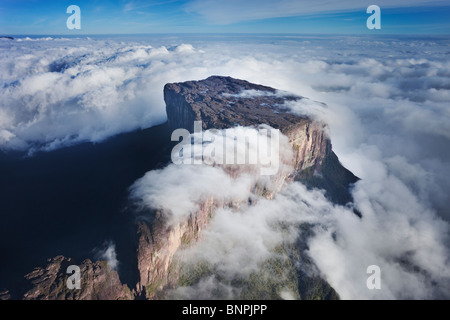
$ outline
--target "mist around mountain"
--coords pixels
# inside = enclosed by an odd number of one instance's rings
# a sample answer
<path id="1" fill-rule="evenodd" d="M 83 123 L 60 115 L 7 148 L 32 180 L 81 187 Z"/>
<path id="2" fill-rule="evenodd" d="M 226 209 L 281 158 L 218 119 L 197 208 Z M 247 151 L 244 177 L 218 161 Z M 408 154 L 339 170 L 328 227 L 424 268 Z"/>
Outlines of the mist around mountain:
<path id="1" fill-rule="evenodd" d="M 208 37 L 138 38 L 97 38 L 23 37 L 1 42 L 0 162 L 1 218 L 0 285 L 2 297 L 21 298 L 35 283 L 47 265 L 57 268 L 61 254 L 88 269 L 99 261 L 99 274 L 120 281 L 124 291 L 109 290 L 107 295 L 99 295 L 95 285 L 84 298 L 275 298 L 412 299 L 449 298 L 448 180 L 445 175 L 450 171 L 448 104 L 448 39 L 408 37 L 288 37 L 226 38 L 212 35 Z M 250 207 L 221 206 L 196 233 L 194 219 L 174 230 L 190 230 L 175 248 L 183 269 L 174 265 L 164 277 L 159 264 L 170 260 L 159 260 L 151 281 L 143 282 L 144 274 L 137 271 L 146 259 L 131 264 L 137 253 L 136 243 L 155 245 L 147 235 L 166 235 L 164 209 L 177 204 L 182 208 L 198 208 L 201 190 L 220 195 L 233 190 L 219 187 L 217 180 L 239 191 L 252 184 L 244 176 L 231 181 L 216 168 L 187 167 L 184 171 L 170 164 L 170 135 L 173 128 L 167 125 L 164 84 L 205 79 L 211 75 L 225 75 L 285 91 L 290 95 L 309 98 L 301 103 L 286 100 L 285 108 L 291 114 L 325 124 L 334 153 L 324 159 L 325 172 L 305 171 L 276 195 L 262 189 Z M 367 290 L 367 267 L 376 264 L 382 271 L 382 290 Z M 155 209 L 161 223 L 148 226 L 150 212 Z M 340 178 L 352 183 L 350 190 L 335 187 Z M 200 205 L 200 211 L 208 214 L 214 200 L 208 206 Z M 62 297 L 81 298 L 64 291 Z M 29 292 L 28 298 L 44 298 Z M 56 278 L 55 283 L 62 283 L 64 278 Z"/>

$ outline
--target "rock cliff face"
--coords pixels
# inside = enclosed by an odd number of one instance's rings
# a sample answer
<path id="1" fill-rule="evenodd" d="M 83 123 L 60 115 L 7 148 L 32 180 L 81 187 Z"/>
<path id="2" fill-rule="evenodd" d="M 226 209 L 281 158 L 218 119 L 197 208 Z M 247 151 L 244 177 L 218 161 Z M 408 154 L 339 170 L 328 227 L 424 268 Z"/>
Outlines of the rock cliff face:
<path id="1" fill-rule="evenodd" d="M 85 260 L 79 265 L 80 271 L 80 289 L 69 289 L 67 286 L 67 281 L 70 276 L 67 272 L 67 268 L 74 263 L 69 259 L 62 256 L 58 256 L 48 261 L 48 265 L 44 268 L 39 267 L 24 277 L 32 283 L 33 288 L 24 294 L 24 300 L 126 300 L 133 299 L 133 295 L 126 285 L 122 285 L 119 279 L 118 273 L 110 268 L 105 261 L 92 262 L 91 260 Z"/>
<path id="2" fill-rule="evenodd" d="M 266 124 L 280 131 L 289 138 L 295 153 L 295 159 L 294 168 L 298 171 L 311 167 L 320 170 L 324 160 L 331 152 L 331 144 L 325 133 L 325 124 L 290 113 L 283 103 L 290 101 L 300 100 L 305 98 L 288 95 L 282 95 L 272 88 L 228 77 L 214 76 L 202 81 L 193 81 L 182 83 L 167 84 L 164 89 L 164 98 L 166 102 L 166 107 L 169 127 L 173 130 L 183 128 L 193 132 L 194 121 L 202 121 L 203 129 L 224 129 L 238 126 L 256 126 L 260 124 Z"/>
<path id="3" fill-rule="evenodd" d="M 255 126 L 265 124 L 279 130 L 288 137 L 294 153 L 290 166 L 293 170 L 283 175 L 274 175 L 271 179 L 282 183 L 292 180 L 299 180 L 312 187 L 324 187 L 329 197 L 336 202 L 345 203 L 351 200 L 348 190 L 348 185 L 358 179 L 341 165 L 333 151 L 323 123 L 290 113 L 282 104 L 287 101 L 300 100 L 304 98 L 278 93 L 275 89 L 228 77 L 213 76 L 205 80 L 167 84 L 164 89 L 164 96 L 168 118 L 168 123 L 171 130 L 182 128 L 194 132 L 194 121 L 202 121 L 202 129 L 225 129 L 237 126 Z M 140 279 L 138 285 L 138 292 L 145 292 L 146 298 L 155 298 L 160 290 L 175 284 L 179 273 L 173 256 L 182 245 L 198 238 L 201 230 L 205 228 L 211 216 L 216 208 L 224 205 L 222 199 L 211 198 L 201 204 L 201 209 L 197 212 L 192 213 L 188 220 L 176 226 L 167 226 L 162 215 L 156 211 L 151 214 L 154 218 L 151 223 L 144 220 L 138 223 L 139 242 L 137 250 Z M 260 194 L 270 198 L 274 194 Z M 322 288 L 328 285 L 322 281 Z M 323 290 L 334 291 L 330 288 Z M 316 284 L 320 280 L 315 279 Z"/>
<path id="4" fill-rule="evenodd" d="M 169 285 L 173 285 L 178 277 L 178 271 L 174 264 L 174 255 L 180 247 L 198 239 L 200 232 L 208 223 L 215 205 L 213 197 L 201 204 L 199 210 L 185 221 L 173 226 L 167 226 L 165 217 L 158 211 L 150 213 L 155 215 L 155 219 L 150 223 L 143 221 L 137 222 L 137 232 L 139 236 L 137 253 L 139 276 L 139 282 L 137 286 L 137 292 L 149 299 L 155 298 L 158 291 Z"/>
<path id="5" fill-rule="evenodd" d="M 326 133 L 325 124 L 306 117 L 292 114 L 282 103 L 293 101 L 298 101 L 305 98 L 281 94 L 273 88 L 267 87 L 228 77 L 211 77 L 205 80 L 181 83 L 167 84 L 164 89 L 164 93 L 169 125 L 171 129 L 184 128 L 192 132 L 194 121 L 202 121 L 203 129 L 223 129 L 233 127 L 237 125 L 246 126 L 256 126 L 260 124 L 266 124 L 280 131 L 288 137 L 294 151 L 294 160 L 292 164 L 295 170 L 296 179 L 308 181 L 314 174 L 321 173 L 325 162 L 331 159 L 336 164 L 336 168 L 345 178 L 339 184 L 346 188 L 349 183 L 355 182 L 357 178 L 339 164 L 332 150 L 330 141 Z M 340 199 L 333 197 L 333 190 L 327 190 L 332 200 L 341 203 L 349 202 L 350 198 Z M 316 182 L 310 186 L 319 186 L 320 182 Z"/>

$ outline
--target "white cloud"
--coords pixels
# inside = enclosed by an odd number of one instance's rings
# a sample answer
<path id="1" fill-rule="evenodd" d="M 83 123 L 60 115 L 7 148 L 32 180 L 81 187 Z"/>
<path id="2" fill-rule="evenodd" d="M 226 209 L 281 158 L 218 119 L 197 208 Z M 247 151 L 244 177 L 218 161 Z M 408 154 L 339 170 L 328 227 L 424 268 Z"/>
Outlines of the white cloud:
<path id="1" fill-rule="evenodd" d="M 246 175 L 242 176 L 237 179 L 233 179 L 220 168 L 203 165 L 171 165 L 161 170 L 150 171 L 142 178 L 135 182 L 131 189 L 131 197 L 142 202 L 143 205 L 154 209 L 164 210 L 168 216 L 173 219 L 173 223 L 179 222 L 186 218 L 193 212 L 199 209 L 200 201 L 204 201 L 211 197 L 218 198 L 230 201 L 237 199 L 244 201 L 249 197 L 254 178 L 250 175 Z M 220 180 L 222 183 L 215 183 Z M 209 188 L 205 189 L 206 184 Z"/>
<path id="2" fill-rule="evenodd" d="M 357 183 L 354 194 L 356 207 L 363 213 L 363 219 L 355 219 L 350 212 L 333 214 L 328 231 L 319 232 L 310 241 L 310 254 L 318 267 L 332 286 L 337 289 L 343 299 L 423 299 L 449 297 L 450 291 L 450 271 L 447 267 L 450 258 L 448 248 L 449 225 L 440 219 L 430 210 L 422 206 L 415 196 L 401 181 L 389 174 L 384 167 L 373 168 L 373 163 L 368 164 L 373 172 L 373 176 Z M 367 275 L 366 268 L 371 265 L 378 265 L 381 269 L 381 290 L 368 290 L 366 286 Z M 334 231 L 336 240 L 330 235 Z"/>
<path id="3" fill-rule="evenodd" d="M 165 111 L 162 92 L 164 83 L 206 78 L 213 74 L 231 76 L 289 91 L 327 104 L 327 108 L 317 105 L 297 105 L 297 110 L 311 113 L 328 123 L 334 149 L 345 166 L 361 178 L 354 191 L 355 203 L 364 216 L 360 221 L 347 209 L 333 206 L 316 193 L 305 191 L 296 185 L 290 188 L 301 190 L 296 196 L 310 204 L 306 207 L 283 194 L 273 202 L 260 201 L 261 215 L 254 209 L 238 214 L 228 210 L 221 211 L 214 219 L 231 219 L 249 235 L 244 239 L 233 233 L 232 224 L 213 222 L 207 236 L 216 248 L 229 250 L 231 256 L 238 258 L 253 250 L 265 257 L 280 235 L 269 228 L 272 215 L 265 208 L 278 212 L 277 205 L 286 209 L 279 219 L 292 219 L 290 204 L 295 212 L 304 211 L 293 223 L 303 219 L 312 219 L 328 229 L 318 228 L 316 237 L 311 239 L 310 254 L 324 276 L 344 298 L 402 298 L 406 292 L 413 297 L 450 296 L 448 286 L 448 225 L 435 215 L 450 220 L 448 191 L 450 187 L 450 141 L 448 40 L 436 38 L 410 39 L 406 38 L 320 37 L 287 36 L 275 38 L 226 41 L 170 38 L 159 40 L 157 47 L 151 47 L 147 40 L 72 40 L 4 41 L 0 43 L 0 144 L 2 149 L 56 148 L 82 141 L 99 141 L 118 133 L 150 126 L 165 120 Z M 136 194 L 149 200 L 154 205 L 174 202 L 173 210 L 183 215 L 186 209 L 194 210 L 192 201 L 209 192 L 212 184 L 218 191 L 234 197 L 233 189 L 245 191 L 246 179 L 234 181 L 213 168 L 196 168 L 185 165 L 186 171 L 171 166 L 161 171 L 149 172 L 140 182 L 159 181 L 165 188 L 174 187 L 180 194 L 179 198 L 161 191 L 156 186 Z M 382 291 L 367 293 L 365 267 L 376 263 L 382 268 Z M 240 261 L 231 260 L 222 264 L 223 270 L 233 274 Z M 405 267 L 404 260 L 422 269 L 423 273 L 414 272 Z M 250 267 L 258 265 L 259 259 L 249 254 L 246 258 Z M 180 181 L 193 188 L 192 194 L 176 187 Z M 331 229 L 336 231 L 337 242 L 330 235 Z M 224 180 L 222 190 L 216 182 Z M 247 226 L 249 217 L 257 219 Z"/>
<path id="4" fill-rule="evenodd" d="M 97 249 L 94 250 L 96 259 L 105 260 L 107 261 L 109 267 L 114 270 L 117 270 L 119 265 L 119 261 L 117 260 L 116 247 L 114 243 L 112 242 L 108 242 L 103 245 L 103 248 Z"/>
<path id="5" fill-rule="evenodd" d="M 252 191 L 256 183 L 272 191 L 278 188 L 270 176 L 259 176 L 262 174 L 260 161 L 267 163 L 268 147 L 270 147 L 272 155 L 269 160 L 277 162 L 276 167 L 277 171 L 272 172 L 278 177 L 288 175 L 292 169 L 291 165 L 293 154 L 287 137 L 281 134 L 277 144 L 268 146 L 263 143 L 246 145 L 245 139 L 234 140 L 234 137 L 248 136 L 258 137 L 260 133 L 257 128 L 236 127 L 236 128 L 212 132 L 208 130 L 203 133 L 205 141 L 200 147 L 202 151 L 202 156 L 196 156 L 195 161 L 200 160 L 200 162 L 194 164 L 194 159 L 190 157 L 196 152 L 190 143 L 183 147 L 183 153 L 190 156 L 184 159 L 184 164 L 171 164 L 163 169 L 150 171 L 132 185 L 130 189 L 130 197 L 145 207 L 161 210 L 167 214 L 170 223 L 177 223 L 184 220 L 192 213 L 198 210 L 201 203 L 213 197 L 215 201 L 224 205 L 233 202 L 241 202 L 244 206 L 249 199 L 256 198 Z M 196 133 L 189 136 L 200 140 L 202 133 Z M 230 154 L 234 155 L 231 164 L 226 159 Z M 241 158 L 246 164 L 237 164 L 236 160 Z M 257 161 L 253 164 L 248 160 L 253 158 Z M 217 159 L 224 160 L 218 163 Z"/>
<path id="6" fill-rule="evenodd" d="M 133 45 L 111 42 L 82 40 L 78 39 L 62 43 L 55 40 L 2 44 L 1 51 L 6 52 L 1 61 L 2 71 L 0 75 L 2 85 L 0 106 L 2 141 L 1 149 L 25 149 L 33 146 L 38 149 L 49 150 L 84 141 L 100 141 L 118 133 L 146 127 L 161 123 L 166 119 L 164 102 L 162 100 L 162 88 L 165 83 L 176 77 L 177 70 L 170 70 L 169 63 L 163 59 L 176 60 L 181 55 L 194 51 L 193 46 L 183 45 L 170 53 L 165 47 L 153 48 L 148 45 Z M 65 48 L 76 43 L 74 47 Z"/>
<path id="7" fill-rule="evenodd" d="M 440 219 L 431 211 L 421 205 L 410 190 L 383 167 L 377 167 L 372 178 L 358 182 L 355 189 L 355 205 L 363 214 L 362 218 L 357 217 L 351 209 L 331 204 L 319 190 L 309 191 L 299 183 L 290 184 L 272 200 L 259 198 L 255 206 L 243 206 L 239 210 L 227 208 L 217 210 L 211 222 L 202 234 L 202 240 L 194 246 L 181 252 L 179 257 L 187 264 L 205 261 L 212 265 L 218 277 L 207 276 L 191 288 L 184 287 L 176 290 L 174 294 L 186 298 L 206 298 L 219 297 L 211 289 L 212 283 L 218 289 L 228 288 L 226 293 L 235 297 L 239 294 L 239 287 L 232 286 L 233 280 L 245 278 L 260 269 L 263 262 L 275 256 L 274 249 L 283 242 L 293 242 L 298 234 L 298 225 L 304 223 L 315 224 L 315 233 L 309 240 L 309 250 L 303 254 L 309 255 L 316 264 L 322 275 L 338 292 L 343 299 L 423 299 L 449 297 L 450 291 L 450 271 L 447 267 L 450 257 L 446 244 L 449 233 L 449 225 Z M 382 290 L 369 290 L 366 285 L 367 278 L 366 267 L 376 264 L 382 269 Z M 199 182 L 207 190 L 216 186 L 204 176 Z M 280 297 L 287 298 L 286 292 L 280 292 Z M 280 223 L 290 228 L 279 228 Z M 165 193 L 173 193 L 171 189 L 166 189 Z M 181 190 L 175 190 L 179 198 Z"/>

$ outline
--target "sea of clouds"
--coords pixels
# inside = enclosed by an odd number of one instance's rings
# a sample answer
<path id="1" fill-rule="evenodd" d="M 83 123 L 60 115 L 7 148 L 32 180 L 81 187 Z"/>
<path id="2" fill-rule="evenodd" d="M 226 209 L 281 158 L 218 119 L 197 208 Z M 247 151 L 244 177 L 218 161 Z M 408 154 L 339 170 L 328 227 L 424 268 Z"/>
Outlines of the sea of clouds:
<path id="1" fill-rule="evenodd" d="M 317 221 L 317 233 L 310 239 L 308 253 L 323 277 L 335 288 L 342 298 L 423 298 L 450 297 L 449 241 L 450 200 L 448 196 L 450 165 L 450 39 L 441 38 L 270 36 L 247 37 L 210 36 L 205 38 L 79 39 L 21 39 L 0 41 L 0 150 L 19 150 L 31 153 L 40 150 L 48 151 L 85 141 L 98 142 L 119 133 L 152 126 L 166 121 L 162 89 L 165 83 L 201 79 L 214 75 L 227 75 L 270 86 L 323 102 L 328 105 L 289 104 L 293 112 L 306 113 L 327 122 L 334 150 L 345 167 L 361 178 L 353 190 L 355 206 L 363 215 L 360 220 L 348 208 L 335 206 L 327 201 L 319 191 L 308 191 L 300 184 L 292 184 L 273 200 L 261 200 L 255 206 L 236 214 L 225 209 L 217 212 L 199 247 L 208 246 L 202 253 L 217 254 L 208 258 L 230 275 L 238 274 L 248 266 L 256 266 L 281 238 L 271 221 L 280 219 L 295 223 Z M 176 169 L 171 166 L 149 175 L 155 179 L 140 180 L 134 191 L 158 202 L 158 206 L 171 206 L 173 191 L 169 177 Z M 195 186 L 220 192 L 220 184 L 207 174 L 197 172 L 201 168 L 184 170 L 176 184 L 178 192 L 188 192 L 182 200 L 189 202 L 189 187 L 195 180 Z M 381 267 L 382 290 L 368 290 L 366 268 L 374 264 Z M 240 190 L 239 181 L 229 181 L 230 186 Z M 167 181 L 160 188 L 152 187 L 155 181 Z M 157 197 L 141 190 L 157 191 Z M 218 284 L 210 279 L 205 279 L 207 285 Z M 203 170 L 222 170 L 205 166 Z"/>

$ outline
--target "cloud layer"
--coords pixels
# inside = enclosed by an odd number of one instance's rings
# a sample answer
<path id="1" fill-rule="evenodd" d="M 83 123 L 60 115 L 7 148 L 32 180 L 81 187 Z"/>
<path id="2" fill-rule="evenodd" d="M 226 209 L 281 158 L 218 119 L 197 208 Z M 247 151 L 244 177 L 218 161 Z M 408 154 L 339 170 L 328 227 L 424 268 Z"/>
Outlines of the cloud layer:
<path id="1" fill-rule="evenodd" d="M 257 273 L 265 262 L 272 258 L 280 258 L 276 248 L 282 244 L 294 243 L 298 236 L 305 237 L 299 230 L 299 225 L 306 223 L 314 226 L 314 235 L 308 238 L 309 249 L 302 253 L 310 257 L 318 268 L 319 272 L 338 292 L 343 299 L 419 299 L 446 298 L 450 293 L 450 271 L 447 267 L 450 258 L 448 247 L 449 225 L 419 203 L 412 192 L 396 178 L 386 172 L 384 168 L 376 168 L 378 181 L 359 181 L 354 190 L 356 208 L 363 214 L 362 219 L 355 215 L 352 209 L 331 204 L 319 190 L 307 190 L 301 183 L 291 183 L 274 199 L 268 200 L 252 194 L 254 206 L 241 206 L 237 209 L 225 207 L 216 211 L 211 222 L 203 232 L 201 242 L 181 252 L 180 258 L 186 266 L 205 263 L 215 271 L 212 275 L 208 273 L 191 287 L 177 288 L 173 294 L 176 298 L 237 298 L 241 288 L 232 284 L 238 279 L 248 279 L 252 273 Z M 230 178 L 219 168 L 196 166 L 194 175 L 190 165 L 177 169 L 183 172 L 176 186 L 162 183 L 159 179 L 140 181 L 140 187 L 158 186 L 159 207 L 175 209 L 174 203 L 181 202 L 182 210 L 195 207 L 201 197 L 192 186 L 192 181 L 203 190 L 216 197 L 229 196 L 229 187 L 224 193 L 214 179 L 216 174 L 223 174 L 222 181 L 226 187 Z M 382 290 L 369 290 L 366 285 L 368 275 L 365 270 L 372 265 L 380 266 Z M 248 181 L 236 179 L 233 187 L 240 193 L 235 199 L 250 197 Z M 173 167 L 170 166 L 157 173 L 168 178 L 169 184 L 173 176 Z M 279 297 L 283 298 L 287 292 L 279 291 Z"/>
<path id="2" fill-rule="evenodd" d="M 261 214 L 252 209 L 238 213 L 224 210 L 217 213 L 205 237 L 218 252 L 229 252 L 231 258 L 227 263 L 211 256 L 211 261 L 223 267 L 223 274 L 231 274 L 245 270 L 238 261 L 244 254 L 249 266 L 257 266 L 260 261 L 247 253 L 254 251 L 264 258 L 281 236 L 271 225 L 278 205 L 285 209 L 280 218 L 295 224 L 309 219 L 317 222 L 316 234 L 310 241 L 309 254 L 321 273 L 343 298 L 424 298 L 450 296 L 448 284 L 449 247 L 448 228 L 450 201 L 448 196 L 450 164 L 450 64 L 448 60 L 449 40 L 444 38 L 411 38 L 317 37 L 286 36 L 282 37 L 235 38 L 181 39 L 176 37 L 156 40 L 72 39 L 43 39 L 0 42 L 0 149 L 50 150 L 82 141 L 100 141 L 117 133 L 150 126 L 166 120 L 162 91 L 164 83 L 206 78 L 212 74 L 227 75 L 270 86 L 326 103 L 327 107 L 290 104 L 293 112 L 308 113 L 328 123 L 334 150 L 345 166 L 362 179 L 353 190 L 355 205 L 364 217 L 358 220 L 347 208 L 333 206 L 316 191 L 309 192 L 299 185 L 293 185 L 270 204 L 262 200 L 258 204 Z M 184 178 L 175 181 L 190 185 L 200 193 L 218 184 L 207 176 L 226 179 L 215 168 L 197 169 L 187 165 L 184 171 L 170 166 L 162 171 L 150 172 L 142 180 L 142 190 L 154 188 L 159 197 L 146 198 L 146 191 L 135 194 L 156 206 L 181 201 L 180 209 L 189 208 L 191 196 L 181 185 L 178 197 L 172 198 L 152 182 L 170 182 L 170 176 Z M 378 264 L 382 271 L 382 290 L 370 292 L 365 286 L 367 265 Z M 247 185 L 239 183 L 221 191 L 226 193 Z M 204 281 L 211 289 L 218 280 L 211 278 Z"/>
<path id="3" fill-rule="evenodd" d="M 118 133 L 147 127 L 164 122 L 166 118 L 164 105 L 162 99 L 162 86 L 172 78 L 165 61 L 170 64 L 182 55 L 185 59 L 193 49 L 188 45 L 181 45 L 169 50 L 165 47 L 155 48 L 149 45 L 130 45 L 118 42 L 84 40 L 54 39 L 50 38 L 34 39 L 19 39 L 13 43 L 0 42 L 0 50 L 2 51 L 1 68 L 0 136 L 0 147 L 4 149 L 38 149 L 49 150 L 85 141 L 98 142 Z"/>

